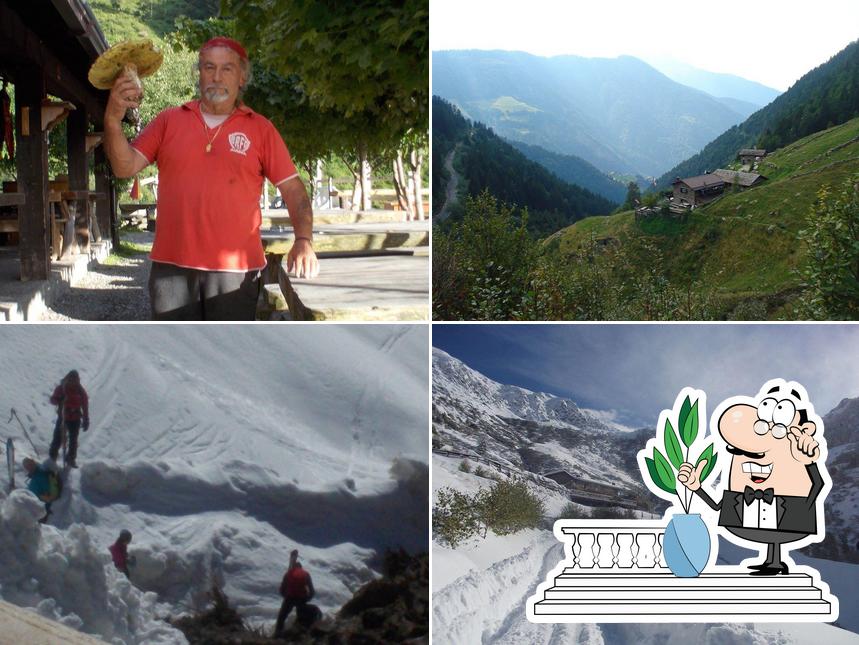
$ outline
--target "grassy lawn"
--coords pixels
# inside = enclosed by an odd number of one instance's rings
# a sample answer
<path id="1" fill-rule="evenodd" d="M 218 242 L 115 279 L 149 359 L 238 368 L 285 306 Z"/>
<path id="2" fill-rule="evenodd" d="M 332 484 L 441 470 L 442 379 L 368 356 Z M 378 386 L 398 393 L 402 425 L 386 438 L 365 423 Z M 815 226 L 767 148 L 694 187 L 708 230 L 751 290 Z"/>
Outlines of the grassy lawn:
<path id="1" fill-rule="evenodd" d="M 137 243 L 125 240 L 121 240 L 118 248 L 114 248 L 109 256 L 104 260 L 102 264 L 111 266 L 120 265 L 125 260 L 139 258 L 149 253 L 152 247 L 152 243 Z"/>

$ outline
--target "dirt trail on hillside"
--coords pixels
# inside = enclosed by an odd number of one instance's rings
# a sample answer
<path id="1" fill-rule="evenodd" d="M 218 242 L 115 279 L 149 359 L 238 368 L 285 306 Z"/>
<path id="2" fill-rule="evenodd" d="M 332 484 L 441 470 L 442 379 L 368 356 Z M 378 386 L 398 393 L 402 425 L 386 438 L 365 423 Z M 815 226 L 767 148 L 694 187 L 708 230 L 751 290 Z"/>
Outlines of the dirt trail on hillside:
<path id="1" fill-rule="evenodd" d="M 449 175 L 449 180 L 446 189 L 445 201 L 437 217 L 439 221 L 444 220 L 449 214 L 449 210 L 456 200 L 459 181 L 459 176 L 455 170 L 453 164 L 455 156 L 462 144 L 459 142 L 450 153 L 445 160 L 445 168 Z"/>

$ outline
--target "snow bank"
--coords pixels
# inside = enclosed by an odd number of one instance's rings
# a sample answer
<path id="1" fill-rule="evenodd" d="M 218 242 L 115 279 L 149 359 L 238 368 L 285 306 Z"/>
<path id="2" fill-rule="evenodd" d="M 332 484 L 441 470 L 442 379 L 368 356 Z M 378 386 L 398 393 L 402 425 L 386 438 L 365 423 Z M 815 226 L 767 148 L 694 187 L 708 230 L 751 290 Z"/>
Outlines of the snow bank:
<path id="1" fill-rule="evenodd" d="M 0 390 L 0 437 L 15 439 L 18 485 L 24 481 L 19 461 L 28 454 L 44 458 L 54 425 L 55 409 L 47 402 L 54 385 L 69 369 L 77 368 L 90 395 L 91 429 L 81 436 L 77 470 L 71 471 L 48 526 L 19 537 L 24 520 L 0 528 L 0 594 L 14 604 L 42 609 L 122 642 L 159 643 L 156 615 L 178 614 L 201 607 L 213 583 L 222 584 L 231 601 L 252 622 L 272 626 L 280 604 L 278 589 L 291 550 L 297 548 L 317 590 L 316 602 L 326 613 L 338 609 L 361 585 L 379 575 L 385 548 L 427 549 L 428 331 L 414 325 L 256 326 L 87 325 L 83 326 L 20 326 L 0 329 L 0 349 L 8 378 Z M 131 585 L 109 565 L 108 549 L 123 528 L 134 534 L 129 552 L 138 562 L 131 570 Z M 67 572 L 59 583 L 31 574 L 49 557 L 68 563 L 72 553 L 84 558 L 80 573 Z M 15 407 L 35 446 L 35 453 L 15 420 L 4 424 L 10 407 Z M 16 555 L 23 544 L 39 544 L 27 557 Z M 15 501 L 7 512 L 21 514 Z M 41 518 L 40 506 L 30 507 Z"/>
<path id="2" fill-rule="evenodd" d="M 91 534 L 84 525 L 76 524 L 65 531 L 39 524 L 38 520 L 44 513 L 44 506 L 28 491 L 16 490 L 0 499 L 0 561 L 0 598 L 20 606 L 32 607 L 41 615 L 82 631 L 98 635 L 108 642 L 128 644 L 165 644 L 186 643 L 184 636 L 161 619 L 169 613 L 169 608 L 158 603 L 156 594 L 143 592 L 133 586 L 113 567 L 108 555 L 94 544 Z"/>
<path id="3" fill-rule="evenodd" d="M 432 542 L 432 575 L 433 643 L 448 645 L 467 643 L 526 645 L 564 645 L 569 642 L 584 645 L 722 645 L 804 645 L 810 642 L 824 642 L 828 645 L 847 645 L 859 642 L 855 630 L 858 626 L 854 585 L 859 565 L 808 559 L 796 553 L 797 562 L 817 567 L 842 604 L 838 624 L 845 629 L 824 623 L 650 624 L 621 624 L 529 623 L 525 613 L 526 600 L 564 556 L 562 546 L 550 531 L 533 529 L 501 537 L 490 532 L 485 540 L 474 537 L 455 549 Z M 463 492 L 472 493 L 491 482 L 458 469 L 461 460 L 433 455 L 433 486 L 435 493 L 441 486 L 451 486 Z M 750 553 L 720 539 L 719 564 L 737 564 Z M 550 506 L 558 502 L 549 496 Z"/>

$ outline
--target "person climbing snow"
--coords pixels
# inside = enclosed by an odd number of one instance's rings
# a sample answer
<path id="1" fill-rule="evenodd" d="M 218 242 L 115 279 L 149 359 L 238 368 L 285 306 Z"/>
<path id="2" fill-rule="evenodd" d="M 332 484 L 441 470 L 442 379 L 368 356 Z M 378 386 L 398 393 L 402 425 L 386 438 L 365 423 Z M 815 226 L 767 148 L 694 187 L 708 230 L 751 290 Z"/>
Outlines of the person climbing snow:
<path id="1" fill-rule="evenodd" d="M 130 531 L 123 529 L 115 543 L 109 547 L 113 562 L 116 568 L 130 578 L 129 565 L 133 566 L 135 563 L 135 559 L 133 556 L 129 557 L 127 550 L 128 545 L 132 540 L 132 535 Z"/>
<path id="2" fill-rule="evenodd" d="M 51 513 L 51 504 L 59 498 L 62 492 L 62 481 L 59 474 L 56 470 L 56 465 L 52 460 L 47 460 L 41 465 L 31 458 L 23 458 L 23 467 L 26 472 L 28 490 L 35 494 L 45 505 L 46 515 L 38 521 L 45 524 Z"/>
<path id="3" fill-rule="evenodd" d="M 292 609 L 296 607 L 296 612 L 300 616 L 304 608 L 313 597 L 315 592 L 310 574 L 304 570 L 298 559 L 298 550 L 293 550 L 290 555 L 290 561 L 288 569 L 283 578 L 280 588 L 280 593 L 284 600 L 278 615 L 274 637 L 278 638 L 282 636 L 285 622 Z"/>
<path id="4" fill-rule="evenodd" d="M 49 452 L 51 458 L 56 462 L 63 439 L 63 434 L 67 432 L 67 451 L 65 457 L 65 466 L 77 468 L 76 460 L 79 432 L 82 428 L 85 433 L 89 427 L 88 394 L 81 384 L 79 375 L 76 370 L 71 370 L 63 379 L 54 391 L 50 399 L 51 404 L 58 406 L 58 418 Z"/>

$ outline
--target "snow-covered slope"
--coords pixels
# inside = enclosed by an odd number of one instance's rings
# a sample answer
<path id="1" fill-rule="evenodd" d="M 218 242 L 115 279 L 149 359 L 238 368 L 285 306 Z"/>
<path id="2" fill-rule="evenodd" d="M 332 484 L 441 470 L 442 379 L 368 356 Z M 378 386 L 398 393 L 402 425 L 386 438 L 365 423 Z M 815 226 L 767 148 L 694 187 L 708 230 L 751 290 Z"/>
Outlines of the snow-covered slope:
<path id="1" fill-rule="evenodd" d="M 563 469 L 582 479 L 627 488 L 633 491 L 642 491 L 634 453 L 639 449 L 638 432 L 627 432 L 606 420 L 606 414 L 580 408 L 573 400 L 495 382 L 439 349 L 433 348 L 433 446 L 465 453 L 476 453 L 524 471 L 540 474 L 553 470 Z"/>
<path id="2" fill-rule="evenodd" d="M 210 585 L 218 581 L 246 616 L 272 622 L 279 606 L 278 587 L 290 550 L 297 547 L 317 589 L 316 601 L 324 611 L 336 609 L 378 569 L 380 551 L 389 547 L 425 550 L 428 531 L 426 513 L 427 329 L 416 326 L 88 326 L 10 326 L 0 329 L 0 352 L 6 377 L 0 393 L 1 423 L 14 406 L 44 459 L 53 427 L 54 411 L 47 401 L 54 384 L 71 368 L 78 369 L 91 398 L 91 429 L 80 437 L 79 470 L 71 471 L 63 498 L 55 504 L 50 527 L 33 526 L 30 493 L 0 494 L 0 597 L 30 607 L 86 631 L 124 642 L 184 642 L 180 635 L 154 619 L 200 606 Z M 109 565 L 107 549 L 123 527 L 135 534 L 129 551 L 138 558 L 131 585 Z M 15 419 L 0 428 L 0 436 L 15 438 L 19 487 L 23 479 L 20 458 L 33 452 Z"/>
<path id="3" fill-rule="evenodd" d="M 838 626 L 822 624 L 573 624 L 529 623 L 524 612 L 527 599 L 563 557 L 563 549 L 549 530 L 534 529 L 502 537 L 490 533 L 485 540 L 476 536 L 453 548 L 433 540 L 433 642 L 441 644 L 472 643 L 622 645 L 702 644 L 723 645 L 805 644 L 813 641 L 836 645 L 859 643 L 856 584 L 859 567 L 842 549 L 855 548 L 859 504 L 859 399 L 845 400 L 823 420 L 830 448 L 828 466 L 834 484 L 826 503 L 827 541 L 792 554 L 799 563 L 816 566 L 839 599 L 841 610 Z M 625 433 L 599 422 L 600 413 L 581 410 L 573 401 L 564 401 L 565 419 L 573 419 L 572 409 L 580 415 L 568 422 L 551 413 L 562 405 L 549 403 L 551 396 L 499 385 L 436 348 L 433 352 L 433 448 L 490 457 L 509 466 L 502 472 L 487 466 L 488 476 L 526 475 L 541 467 L 562 465 L 599 482 L 608 474 L 631 487 L 641 479 L 633 457 L 654 430 Z M 433 491 L 447 486 L 469 494 L 494 482 L 475 472 L 475 464 L 483 466 L 481 459 L 464 459 L 458 455 L 433 455 Z M 554 491 L 534 488 L 547 505 L 547 525 L 568 502 Z M 721 540 L 720 563 L 737 564 L 749 553 Z M 472 462 L 468 473 L 460 470 L 462 462 Z M 533 455 L 542 454 L 547 459 L 542 462 Z"/>

